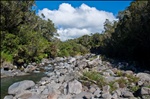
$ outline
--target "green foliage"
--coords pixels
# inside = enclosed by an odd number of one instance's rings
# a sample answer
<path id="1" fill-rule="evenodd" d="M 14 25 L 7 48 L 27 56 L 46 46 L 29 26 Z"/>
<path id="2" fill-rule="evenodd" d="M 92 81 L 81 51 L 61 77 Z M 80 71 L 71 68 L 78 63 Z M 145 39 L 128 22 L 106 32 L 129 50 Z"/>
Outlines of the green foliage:
<path id="1" fill-rule="evenodd" d="M 98 54 L 101 53 L 107 56 L 111 57 L 125 60 L 130 61 L 136 61 L 140 66 L 149 68 L 148 67 L 150 64 L 150 33 L 149 35 L 150 30 L 149 25 L 150 27 L 150 1 L 139 1 L 137 0 L 132 2 L 129 7 L 128 7 L 123 11 L 119 12 L 118 15 L 119 20 L 117 21 L 111 22 L 108 20 L 105 21 L 104 26 L 105 31 L 101 33 L 95 33 L 90 35 L 85 35 L 79 38 L 62 42 L 54 37 L 59 34 L 56 33 L 56 29 L 53 23 L 50 19 L 44 20 L 38 16 L 36 16 L 35 11 L 32 9 L 36 1 L 32 0 L 30 1 L 0 1 L 0 8 L 2 13 L 0 14 L 1 18 L 0 26 L 1 36 L 1 53 L 3 53 L 3 59 L 7 61 L 12 61 L 16 63 L 21 63 L 35 61 L 39 61 L 43 58 L 47 57 L 51 57 L 53 58 L 57 56 L 69 56 L 82 55 L 91 52 Z M 123 75 L 118 73 L 119 76 Z M 10 59 L 8 58 L 10 55 Z M 44 15 L 41 16 L 45 17 Z"/>
<path id="2" fill-rule="evenodd" d="M 141 88 L 138 86 L 132 86 L 134 87 L 130 87 L 130 91 L 134 93 L 135 92 L 139 89 Z"/>
<path id="3" fill-rule="evenodd" d="M 115 81 L 118 82 L 120 88 L 122 88 L 126 87 L 128 82 L 127 81 L 127 80 L 122 77 L 119 79 Z"/>
<path id="4" fill-rule="evenodd" d="M 54 25 L 50 19 L 46 20 L 44 20 L 38 16 L 36 16 L 35 12 L 32 8 L 34 5 L 34 0 L 30 1 L 0 1 L 1 7 L 1 20 L 0 24 L 1 28 L 1 48 L 2 58 L 6 61 L 11 61 L 16 64 L 18 65 L 26 62 L 39 61 L 43 58 L 48 57 L 54 57 L 58 54 L 55 53 L 58 51 L 55 51 L 57 48 L 54 41 L 55 40 L 54 36 L 57 35 L 56 32 Z"/>
<path id="5" fill-rule="evenodd" d="M 118 16 L 119 20 L 117 21 L 111 22 L 108 20 L 105 21 L 104 26 L 105 32 L 104 30 L 101 34 L 99 33 L 92 34 L 91 36 L 87 35 L 85 35 L 79 38 L 74 40 L 76 42 L 82 45 L 88 49 L 93 53 L 100 54 L 100 53 L 115 59 L 130 61 L 134 61 L 137 63 L 135 64 L 148 69 L 150 69 L 148 67 L 150 64 L 150 43 L 150 36 L 149 34 L 150 30 L 149 25 L 150 27 L 150 21 L 149 23 L 150 17 L 150 1 L 140 1 L 136 0 L 131 3 L 129 7 L 127 7 L 124 11 L 120 11 L 118 14 Z"/>
<path id="6" fill-rule="evenodd" d="M 117 70 L 116 75 L 117 76 L 121 77 L 122 75 L 123 77 L 123 72 L 119 70 Z"/>
<path id="7" fill-rule="evenodd" d="M 80 79 L 86 80 L 87 77 L 87 80 L 93 83 L 94 82 L 101 88 L 105 85 L 107 84 L 103 76 L 101 75 L 100 74 L 100 73 L 93 71 L 89 71 L 91 72 L 83 72 L 83 77 Z"/>
<path id="8" fill-rule="evenodd" d="M 109 33 L 110 35 L 108 39 L 107 37 L 104 41 L 104 44 L 106 44 L 102 47 L 104 48 L 103 52 L 107 55 L 111 57 L 116 58 L 123 59 L 129 61 L 136 61 L 137 64 L 141 66 L 146 68 L 149 69 L 147 66 L 149 66 L 150 56 L 150 36 L 149 34 L 150 30 L 149 28 L 150 24 L 149 19 L 150 21 L 150 1 L 141 1 L 143 2 L 136 0 L 138 1 L 133 1 L 127 9 L 119 13 L 118 16 L 119 20 L 117 24 L 113 26 L 114 30 L 113 30 Z M 111 27 L 107 27 L 109 28 L 106 28 L 104 34 L 109 30 L 111 30 Z"/>
<path id="9" fill-rule="evenodd" d="M 137 83 L 140 79 L 137 77 L 131 74 L 129 75 L 125 75 L 125 77 L 127 77 L 129 82 L 132 83 Z"/>
<path id="10" fill-rule="evenodd" d="M 13 60 L 13 56 L 12 55 L 7 53 L 1 52 L 1 58 L 3 61 L 12 62 Z"/>
<path id="11" fill-rule="evenodd" d="M 117 88 L 115 85 L 114 85 L 116 81 L 111 81 L 113 82 L 109 82 L 110 90 L 110 92 L 112 92 L 118 89 Z"/>
<path id="12" fill-rule="evenodd" d="M 58 47 L 59 51 L 58 52 L 58 56 L 62 57 L 65 56 L 69 56 L 82 55 L 88 53 L 88 50 L 83 46 L 79 44 L 78 44 L 73 40 L 67 40 L 69 41 L 61 42 L 59 43 Z"/>

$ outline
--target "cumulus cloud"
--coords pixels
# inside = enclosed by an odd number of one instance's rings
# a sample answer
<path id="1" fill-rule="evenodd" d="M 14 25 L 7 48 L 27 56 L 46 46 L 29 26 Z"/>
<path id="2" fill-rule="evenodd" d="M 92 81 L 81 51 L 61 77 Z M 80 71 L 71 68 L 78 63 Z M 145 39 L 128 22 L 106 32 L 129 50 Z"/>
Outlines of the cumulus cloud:
<path id="1" fill-rule="evenodd" d="M 40 17 L 42 13 L 44 14 L 45 18 L 44 17 L 45 20 L 50 19 L 52 20 L 58 29 L 57 30 L 58 34 L 60 35 L 59 38 L 63 41 L 68 40 L 66 39 L 71 39 L 79 37 L 83 35 L 88 34 L 99 32 L 100 33 L 104 30 L 104 26 L 103 25 L 106 19 L 109 19 L 111 21 L 116 20 L 114 15 L 112 13 L 100 10 L 98 10 L 94 7 L 89 7 L 88 5 L 84 4 L 83 4 L 79 7 L 75 8 L 70 5 L 71 4 L 65 3 L 61 3 L 58 9 L 59 10 L 52 10 L 45 8 L 42 10 L 40 10 L 39 9 L 38 14 Z"/>

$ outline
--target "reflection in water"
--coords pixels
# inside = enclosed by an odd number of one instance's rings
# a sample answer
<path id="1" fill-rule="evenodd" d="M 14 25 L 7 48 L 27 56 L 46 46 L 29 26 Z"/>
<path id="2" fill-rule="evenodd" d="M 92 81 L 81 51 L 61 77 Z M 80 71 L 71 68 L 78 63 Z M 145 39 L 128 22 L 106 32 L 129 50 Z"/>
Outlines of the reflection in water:
<path id="1" fill-rule="evenodd" d="M 8 90 L 9 86 L 16 82 L 24 80 L 31 80 L 35 82 L 39 81 L 44 75 L 45 77 L 45 74 L 43 73 L 37 73 L 35 74 L 25 75 L 25 76 L 11 77 L 1 78 L 1 99 L 3 99 L 5 95 L 6 96 L 8 94 Z"/>

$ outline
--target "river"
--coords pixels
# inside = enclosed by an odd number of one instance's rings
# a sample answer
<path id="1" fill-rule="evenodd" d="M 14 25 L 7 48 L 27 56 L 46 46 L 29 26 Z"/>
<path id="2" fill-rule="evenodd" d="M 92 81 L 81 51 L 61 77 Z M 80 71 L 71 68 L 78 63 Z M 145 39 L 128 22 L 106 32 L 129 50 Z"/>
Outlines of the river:
<path id="1" fill-rule="evenodd" d="M 4 95 L 5 97 L 8 93 L 8 90 L 9 86 L 16 82 L 24 80 L 31 80 L 35 82 L 35 83 L 41 79 L 41 78 L 45 76 L 45 74 L 43 73 L 31 73 L 33 74 L 22 76 L 9 77 L 1 78 L 1 99 L 4 99 Z"/>

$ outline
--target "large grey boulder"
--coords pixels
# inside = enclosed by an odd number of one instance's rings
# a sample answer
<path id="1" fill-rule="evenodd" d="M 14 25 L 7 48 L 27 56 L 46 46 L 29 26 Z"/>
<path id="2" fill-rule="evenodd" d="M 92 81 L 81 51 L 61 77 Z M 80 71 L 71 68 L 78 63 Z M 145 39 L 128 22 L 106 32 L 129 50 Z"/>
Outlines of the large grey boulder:
<path id="1" fill-rule="evenodd" d="M 150 88 L 146 87 L 142 87 L 141 90 L 141 95 L 150 95 Z"/>
<path id="2" fill-rule="evenodd" d="M 101 90 L 98 88 L 94 93 L 94 97 L 100 97 L 101 95 Z"/>
<path id="3" fill-rule="evenodd" d="M 134 97 L 133 93 L 130 93 L 132 92 L 125 90 L 127 91 L 123 91 L 122 94 L 125 98 Z"/>
<path id="4" fill-rule="evenodd" d="M 12 95 L 8 95 L 3 98 L 5 99 L 13 99 L 13 96 Z"/>
<path id="5" fill-rule="evenodd" d="M 112 97 L 110 93 L 103 93 L 102 96 L 103 98 L 101 99 L 111 99 Z"/>
<path id="6" fill-rule="evenodd" d="M 79 81 L 75 80 L 73 81 L 68 83 L 68 92 L 74 94 L 79 94 L 82 90 L 82 85 Z"/>
<path id="7" fill-rule="evenodd" d="M 109 93 L 110 87 L 109 85 L 105 85 L 107 86 L 103 86 L 103 91 L 101 92 L 105 93 Z"/>
<path id="8" fill-rule="evenodd" d="M 55 93 L 49 93 L 48 97 L 46 98 L 49 99 L 57 99 L 58 97 L 59 96 Z"/>
<path id="9" fill-rule="evenodd" d="M 144 73 L 139 73 L 135 76 L 141 79 L 138 81 L 138 85 L 139 85 L 142 86 L 140 85 L 148 86 L 150 83 L 150 74 Z"/>
<path id="10" fill-rule="evenodd" d="M 93 93 L 83 91 L 83 92 L 80 93 L 74 96 L 73 99 L 91 99 L 93 95 L 91 94 Z"/>
<path id="11" fill-rule="evenodd" d="M 11 85 L 8 89 L 8 94 L 15 94 L 19 92 L 23 91 L 34 86 L 36 84 L 31 80 L 25 80 L 23 81 L 17 82 Z"/>
<path id="12" fill-rule="evenodd" d="M 139 74 L 135 75 L 141 79 L 139 80 L 146 81 L 150 82 L 150 74 L 144 73 L 137 73 Z"/>
<path id="13" fill-rule="evenodd" d="M 87 65 L 87 64 L 86 60 L 81 60 L 83 61 L 77 61 L 76 67 L 79 67 L 80 70 L 84 69 Z"/>
<path id="14" fill-rule="evenodd" d="M 100 59 L 97 58 L 93 59 L 93 60 L 88 62 L 88 67 L 90 67 L 90 68 L 94 66 L 98 66 L 100 63 L 99 64 L 99 60 Z"/>
<path id="15" fill-rule="evenodd" d="M 71 96 L 72 95 L 61 95 L 57 98 L 60 99 L 72 99 Z"/>
<path id="16" fill-rule="evenodd" d="M 38 95 L 39 94 L 35 95 L 37 94 L 30 96 L 32 97 L 27 98 L 28 99 L 44 99 L 40 97 L 42 96 L 40 94 Z M 22 99 L 26 99 L 26 98 L 20 98 Z"/>
<path id="17" fill-rule="evenodd" d="M 45 99 L 58 99 L 59 90 L 54 89 L 53 86 L 49 86 L 46 88 L 45 89 L 42 93 L 42 95 L 47 95 L 49 96 Z"/>
<path id="18" fill-rule="evenodd" d="M 72 63 L 77 60 L 76 59 L 76 58 L 71 57 L 68 61 L 68 63 Z"/>
<path id="19" fill-rule="evenodd" d="M 33 93 L 32 92 L 28 90 L 23 90 L 25 91 L 22 91 L 16 94 L 15 97 L 18 99 L 18 98 L 21 99 L 27 99 L 32 96 Z"/>

